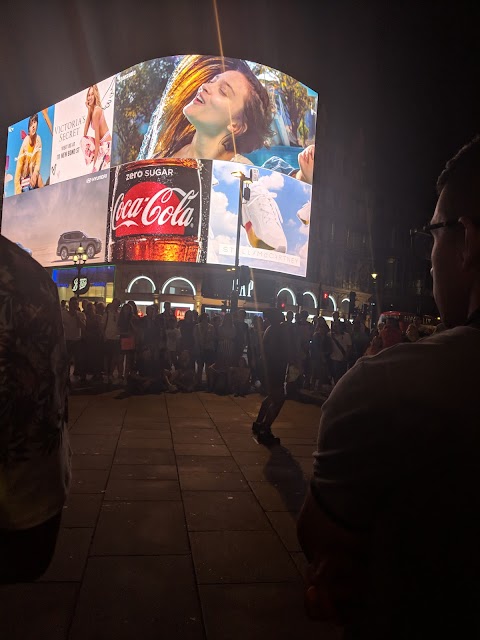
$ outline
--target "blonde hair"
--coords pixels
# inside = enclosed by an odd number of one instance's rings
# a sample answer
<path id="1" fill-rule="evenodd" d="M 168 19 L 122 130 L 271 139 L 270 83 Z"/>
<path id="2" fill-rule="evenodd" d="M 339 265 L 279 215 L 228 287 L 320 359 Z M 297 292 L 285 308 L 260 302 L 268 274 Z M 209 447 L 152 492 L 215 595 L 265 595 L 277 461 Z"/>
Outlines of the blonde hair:
<path id="1" fill-rule="evenodd" d="M 249 95 L 245 102 L 243 113 L 243 119 L 246 126 L 245 131 L 237 135 L 229 134 L 221 141 L 226 151 L 247 153 L 267 145 L 271 135 L 272 107 L 266 88 L 259 81 L 245 61 L 221 56 L 187 55 L 178 64 L 166 88 L 159 107 L 161 118 L 156 131 L 151 133 L 157 137 L 153 157 L 171 157 L 193 139 L 195 129 L 183 113 L 183 108 L 193 100 L 200 86 L 210 81 L 219 74 L 228 70 L 238 71 L 244 75 L 249 85 Z"/>
<path id="2" fill-rule="evenodd" d="M 94 84 L 89 87 L 87 91 L 87 100 L 88 98 L 88 94 L 90 90 L 91 89 L 92 89 L 94 97 L 94 105 L 99 107 L 102 108 L 101 100 L 99 90 L 97 84 Z"/>

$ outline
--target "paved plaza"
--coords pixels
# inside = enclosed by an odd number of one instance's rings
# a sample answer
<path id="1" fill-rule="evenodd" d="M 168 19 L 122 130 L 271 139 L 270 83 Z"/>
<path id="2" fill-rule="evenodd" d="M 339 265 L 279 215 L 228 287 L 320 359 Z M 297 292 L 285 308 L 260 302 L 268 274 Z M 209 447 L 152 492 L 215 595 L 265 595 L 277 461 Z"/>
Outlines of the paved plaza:
<path id="1" fill-rule="evenodd" d="M 321 407 L 288 399 L 273 429 L 283 443 L 270 450 L 254 442 L 250 434 L 252 419 L 256 416 L 262 397 L 254 393 L 244 398 L 203 393 L 127 396 L 120 390 L 92 395 L 71 395 L 69 433 L 73 452 L 73 479 L 54 558 L 46 574 L 36 583 L 0 587 L 0 626 L 4 640 L 174 640 L 339 639 L 337 629 L 306 619 L 303 606 L 303 557 L 296 538 L 295 521 L 310 476 Z"/>

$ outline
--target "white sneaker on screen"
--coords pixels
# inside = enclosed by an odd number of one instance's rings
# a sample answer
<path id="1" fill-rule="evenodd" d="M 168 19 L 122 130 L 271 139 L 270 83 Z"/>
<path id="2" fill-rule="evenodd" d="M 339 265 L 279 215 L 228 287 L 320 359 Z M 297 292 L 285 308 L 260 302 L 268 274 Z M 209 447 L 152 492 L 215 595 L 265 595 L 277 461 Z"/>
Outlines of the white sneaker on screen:
<path id="1" fill-rule="evenodd" d="M 311 205 L 311 201 L 309 200 L 298 210 L 296 216 L 297 214 L 298 219 L 305 225 L 309 225 L 310 221 Z"/>
<path id="2" fill-rule="evenodd" d="M 264 186 L 255 181 L 250 188 L 250 199 L 242 204 L 242 223 L 246 231 L 251 246 L 254 247 L 286 253 L 287 249 L 287 242 L 285 234 L 282 227 L 283 220 L 278 206 L 275 200 L 275 195 L 269 192 Z"/>

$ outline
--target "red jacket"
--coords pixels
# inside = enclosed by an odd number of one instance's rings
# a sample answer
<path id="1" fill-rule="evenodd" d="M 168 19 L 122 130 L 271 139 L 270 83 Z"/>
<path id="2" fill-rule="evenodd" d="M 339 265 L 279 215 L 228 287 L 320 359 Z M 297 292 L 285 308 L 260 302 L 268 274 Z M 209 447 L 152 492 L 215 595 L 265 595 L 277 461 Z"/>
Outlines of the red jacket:
<path id="1" fill-rule="evenodd" d="M 403 341 L 403 336 L 400 328 L 387 324 L 384 328 L 380 333 L 381 338 L 382 342 L 382 347 L 385 348 L 392 346 L 399 343 Z"/>

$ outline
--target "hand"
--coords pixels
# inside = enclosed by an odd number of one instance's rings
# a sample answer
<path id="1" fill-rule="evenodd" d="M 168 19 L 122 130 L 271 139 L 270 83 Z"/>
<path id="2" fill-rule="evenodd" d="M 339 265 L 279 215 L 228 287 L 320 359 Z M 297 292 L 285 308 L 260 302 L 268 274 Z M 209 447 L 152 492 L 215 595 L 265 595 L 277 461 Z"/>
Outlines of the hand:
<path id="1" fill-rule="evenodd" d="M 307 147 L 301 152 L 299 153 L 298 158 L 300 169 L 299 174 L 297 174 L 297 178 L 309 184 L 312 184 L 313 180 L 314 159 L 315 153 L 315 145 L 312 144 Z"/>

